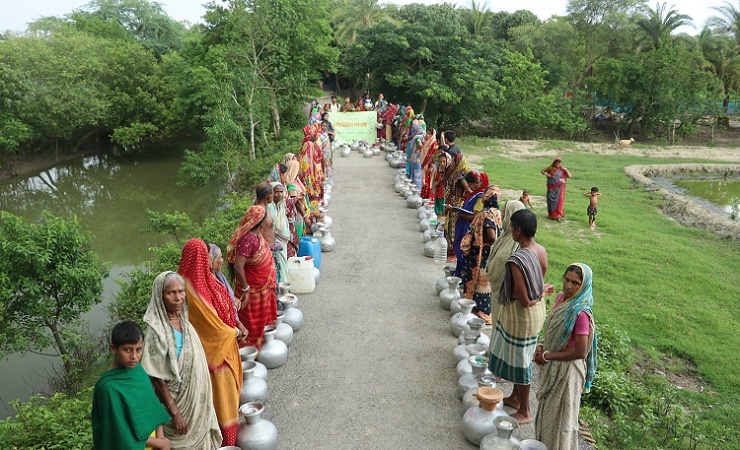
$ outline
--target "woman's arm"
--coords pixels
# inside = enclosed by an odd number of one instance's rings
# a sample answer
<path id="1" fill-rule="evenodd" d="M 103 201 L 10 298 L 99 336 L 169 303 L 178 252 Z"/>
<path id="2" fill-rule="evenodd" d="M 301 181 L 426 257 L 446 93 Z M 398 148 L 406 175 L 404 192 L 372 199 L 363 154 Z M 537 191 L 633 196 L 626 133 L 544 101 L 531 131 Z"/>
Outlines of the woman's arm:
<path id="1" fill-rule="evenodd" d="M 550 175 L 550 174 L 546 167 L 545 169 L 541 170 L 541 174 L 542 174 L 548 177 L 549 179 Z"/>
<path id="2" fill-rule="evenodd" d="M 486 227 L 484 228 L 483 239 L 485 244 L 490 244 L 494 243 L 497 237 L 496 235 L 496 231 L 494 228 L 490 227 Z"/>
<path id="3" fill-rule="evenodd" d="M 240 307 L 244 307 L 246 303 L 249 286 L 246 280 L 245 274 L 245 270 L 244 270 L 247 259 L 246 257 L 237 254 L 235 261 L 234 267 L 235 271 L 235 276 L 241 287 L 242 291 L 240 292 L 235 292 L 235 294 L 239 296 L 240 302 Z"/>
<path id="4" fill-rule="evenodd" d="M 539 365 L 552 361 L 569 361 L 583 359 L 588 355 L 589 348 L 588 347 L 588 335 L 575 335 L 575 347 L 566 347 L 563 351 L 557 352 L 552 352 L 546 351 L 541 353 Z"/>
<path id="5" fill-rule="evenodd" d="M 173 419 L 173 423 L 176 433 L 182 435 L 186 434 L 188 429 L 188 425 L 181 413 L 171 394 L 165 381 L 157 378 L 151 378 L 155 391 L 161 402 L 163 403 Z"/>
<path id="6" fill-rule="evenodd" d="M 565 167 L 561 167 L 561 168 L 563 172 L 563 178 L 571 178 L 571 174 L 570 173 Z"/>

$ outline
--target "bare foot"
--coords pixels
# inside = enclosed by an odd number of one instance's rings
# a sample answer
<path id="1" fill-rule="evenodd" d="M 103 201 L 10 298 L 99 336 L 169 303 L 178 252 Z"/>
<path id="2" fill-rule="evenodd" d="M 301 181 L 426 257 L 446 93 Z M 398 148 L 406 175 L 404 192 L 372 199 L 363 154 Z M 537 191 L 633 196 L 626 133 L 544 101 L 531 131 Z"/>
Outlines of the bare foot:
<path id="1" fill-rule="evenodd" d="M 531 414 L 526 414 L 520 411 L 518 411 L 512 415 L 513 418 L 516 419 L 519 424 L 522 425 L 530 423 L 534 420 Z"/>
<path id="2" fill-rule="evenodd" d="M 517 398 L 507 397 L 503 399 L 503 401 L 504 405 L 512 408 L 516 410 L 519 410 L 520 404 Z"/>

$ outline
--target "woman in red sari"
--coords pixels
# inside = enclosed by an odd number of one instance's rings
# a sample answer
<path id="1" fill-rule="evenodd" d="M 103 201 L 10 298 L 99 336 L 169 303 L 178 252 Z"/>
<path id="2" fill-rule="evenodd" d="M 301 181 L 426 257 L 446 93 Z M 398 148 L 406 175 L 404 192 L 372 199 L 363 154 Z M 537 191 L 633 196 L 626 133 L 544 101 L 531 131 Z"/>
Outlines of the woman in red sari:
<path id="1" fill-rule="evenodd" d="M 564 212 L 564 197 L 566 180 L 572 176 L 566 168 L 562 166 L 562 161 L 559 157 L 554 159 L 553 163 L 540 172 L 547 177 L 547 196 L 548 218 L 559 221 L 565 217 Z"/>
<path id="2" fill-rule="evenodd" d="M 184 278 L 190 322 L 196 330 L 204 350 L 210 376 L 214 407 L 219 427 L 223 436 L 222 446 L 235 445 L 238 425 L 239 394 L 242 387 L 242 377 L 241 362 L 237 340 L 242 343 L 246 342 L 247 335 L 246 331 L 237 320 L 234 311 L 234 307 L 227 289 L 211 274 L 207 245 L 202 239 L 191 239 L 183 247 L 178 273 Z"/>
<path id="3" fill-rule="evenodd" d="M 309 200 L 308 206 L 310 215 L 315 215 L 319 205 L 323 198 L 323 184 L 324 180 L 323 161 L 323 153 L 316 141 L 317 137 L 317 133 L 315 127 L 307 126 L 304 129 L 304 139 L 299 158 L 299 166 L 300 171 L 298 175 L 306 190 Z"/>
<path id="4" fill-rule="evenodd" d="M 421 152 L 422 170 L 422 187 L 420 195 L 424 199 L 430 199 L 434 198 L 434 194 L 432 191 L 432 179 L 434 172 L 434 163 L 437 157 L 438 144 L 436 137 L 436 130 L 433 128 L 429 128 L 426 132 L 424 140 L 422 144 Z"/>
<path id="5" fill-rule="evenodd" d="M 255 205 L 249 208 L 229 241 L 227 248 L 227 260 L 235 277 L 234 291 L 240 298 L 238 315 L 248 332 L 245 344 L 260 347 L 265 326 L 270 324 L 277 318 L 277 273 L 270 247 L 275 241 L 272 218 L 263 206 Z"/>

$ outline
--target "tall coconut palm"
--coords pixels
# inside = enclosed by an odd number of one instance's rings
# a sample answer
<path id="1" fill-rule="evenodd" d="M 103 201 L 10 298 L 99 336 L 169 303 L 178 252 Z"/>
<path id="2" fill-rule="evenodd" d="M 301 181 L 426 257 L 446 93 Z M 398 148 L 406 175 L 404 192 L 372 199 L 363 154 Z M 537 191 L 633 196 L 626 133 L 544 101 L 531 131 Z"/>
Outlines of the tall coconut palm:
<path id="1" fill-rule="evenodd" d="M 734 37 L 736 46 L 740 46 L 740 0 L 739 0 L 737 9 L 730 1 L 725 1 L 723 5 L 718 7 L 710 8 L 720 13 L 720 15 L 712 17 L 706 23 L 724 32 L 731 33 Z"/>
<path id="2" fill-rule="evenodd" d="M 659 48 L 664 43 L 671 38 L 671 34 L 675 29 L 686 25 L 693 26 L 691 17 L 687 15 L 678 13 L 673 4 L 667 11 L 667 2 L 661 4 L 657 3 L 654 10 L 647 7 L 643 10 L 643 16 L 636 20 L 636 24 L 646 35 L 655 49 Z"/>
<path id="3" fill-rule="evenodd" d="M 337 6 L 333 21 L 335 25 L 335 39 L 340 46 L 349 46 L 354 44 L 360 31 L 371 27 L 381 22 L 381 21 L 390 19 L 378 2 L 378 0 L 342 0 Z"/>

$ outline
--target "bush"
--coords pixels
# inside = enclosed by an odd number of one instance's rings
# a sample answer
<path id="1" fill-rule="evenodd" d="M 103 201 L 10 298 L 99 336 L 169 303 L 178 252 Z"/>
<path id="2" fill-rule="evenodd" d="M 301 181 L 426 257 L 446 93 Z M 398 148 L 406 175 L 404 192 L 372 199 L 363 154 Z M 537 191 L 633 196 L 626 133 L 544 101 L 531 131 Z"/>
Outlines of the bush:
<path id="1" fill-rule="evenodd" d="M 90 417 L 92 398 L 92 388 L 88 388 L 78 395 L 70 396 L 60 393 L 47 397 L 40 395 L 35 395 L 27 402 L 22 403 L 17 401 L 11 402 L 12 407 L 18 411 L 16 415 L 0 423 L 0 448 L 5 449 L 86 450 L 93 448 L 92 427 Z"/>

